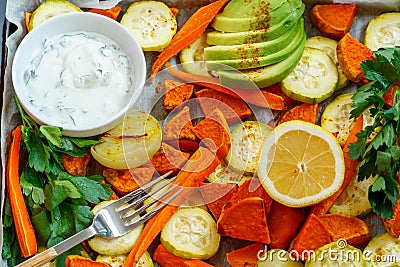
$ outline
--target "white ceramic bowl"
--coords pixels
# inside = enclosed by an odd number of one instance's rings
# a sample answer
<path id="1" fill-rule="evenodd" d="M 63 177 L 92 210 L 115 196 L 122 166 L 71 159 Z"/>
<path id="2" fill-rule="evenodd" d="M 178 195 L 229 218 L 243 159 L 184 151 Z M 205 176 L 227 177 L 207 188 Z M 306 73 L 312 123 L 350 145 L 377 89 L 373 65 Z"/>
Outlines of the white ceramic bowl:
<path id="1" fill-rule="evenodd" d="M 146 64 L 143 52 L 139 45 L 132 35 L 119 23 L 104 16 L 87 12 L 77 12 L 59 15 L 48 20 L 42 23 L 27 34 L 18 47 L 13 61 L 12 70 L 12 80 L 16 94 L 24 110 L 38 123 L 63 127 L 63 134 L 68 136 L 81 137 L 93 136 L 103 133 L 117 125 L 123 118 L 130 105 L 136 101 L 143 89 L 146 77 Z M 64 33 L 81 32 L 92 32 L 101 34 L 116 42 L 120 47 L 130 58 L 130 63 L 133 67 L 134 72 L 133 77 L 134 81 L 127 97 L 128 101 L 120 106 L 120 110 L 107 118 L 96 119 L 87 124 L 79 126 L 73 125 L 69 127 L 61 124 L 54 123 L 54 119 L 50 120 L 46 115 L 33 108 L 29 101 L 27 83 L 24 76 L 31 64 L 32 59 L 36 57 L 39 51 L 42 49 L 44 41 Z M 89 98 L 86 98 L 88 105 L 102 105 L 101 101 L 106 101 L 114 96 L 110 93 L 109 97 L 102 97 L 98 103 Z"/>

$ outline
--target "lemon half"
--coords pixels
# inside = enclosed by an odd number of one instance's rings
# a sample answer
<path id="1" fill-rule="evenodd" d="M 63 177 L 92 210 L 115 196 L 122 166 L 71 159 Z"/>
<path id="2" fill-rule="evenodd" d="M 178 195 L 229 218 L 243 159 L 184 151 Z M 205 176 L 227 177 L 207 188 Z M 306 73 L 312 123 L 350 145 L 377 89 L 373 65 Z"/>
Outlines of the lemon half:
<path id="1" fill-rule="evenodd" d="M 330 133 L 319 126 L 309 123 L 295 120 L 284 123 L 276 127 L 273 132 L 269 135 L 263 145 L 258 168 L 258 173 L 261 181 L 264 187 L 271 197 L 282 204 L 293 207 L 302 207 L 315 204 L 330 196 L 336 192 L 342 184 L 344 176 L 344 163 L 342 150 L 335 137 Z"/>

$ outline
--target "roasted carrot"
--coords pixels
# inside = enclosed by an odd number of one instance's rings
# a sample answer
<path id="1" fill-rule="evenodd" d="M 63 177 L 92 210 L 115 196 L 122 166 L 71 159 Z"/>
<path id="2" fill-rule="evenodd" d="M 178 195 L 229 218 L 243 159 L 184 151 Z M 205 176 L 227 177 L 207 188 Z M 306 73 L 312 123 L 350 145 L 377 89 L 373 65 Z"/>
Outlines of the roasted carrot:
<path id="1" fill-rule="evenodd" d="M 66 257 L 65 266 L 68 267 L 84 267 L 82 266 L 89 267 L 111 267 L 111 265 L 105 262 L 95 261 L 94 261 L 89 258 L 77 255 L 69 255 Z"/>
<path id="2" fill-rule="evenodd" d="M 114 20 L 117 20 L 118 16 L 120 13 L 122 9 L 120 6 L 116 6 L 109 9 L 101 9 L 93 8 L 86 10 L 89 12 L 98 14 L 103 15 L 110 18 Z"/>
<path id="3" fill-rule="evenodd" d="M 234 97 L 238 98 L 247 102 L 261 107 L 268 108 L 275 110 L 283 110 L 286 108 L 285 101 L 283 97 L 273 93 L 264 90 L 246 89 L 230 88 L 220 84 L 217 78 L 208 77 L 187 73 L 174 68 L 168 63 L 166 63 L 167 68 L 168 68 L 172 75 L 179 79 L 221 92 Z"/>
<path id="4" fill-rule="evenodd" d="M 188 198 L 195 188 L 199 186 L 214 170 L 219 165 L 220 161 L 207 149 L 203 147 L 200 147 L 190 158 L 183 168 L 178 174 L 174 183 L 178 184 L 183 187 L 187 187 L 188 190 L 184 190 L 173 202 L 173 204 L 169 204 L 160 211 L 146 223 L 138 239 L 127 258 L 124 266 L 129 267 L 134 266 L 139 260 L 142 255 L 148 248 L 174 213 L 175 213 L 179 206 Z"/>
<path id="5" fill-rule="evenodd" d="M 370 49 L 347 33 L 338 43 L 336 48 L 337 54 L 338 62 L 346 77 L 350 80 L 356 82 L 361 82 L 364 78 L 364 73 L 361 67 L 361 62 L 368 60 L 375 60 L 372 52 Z"/>
<path id="6" fill-rule="evenodd" d="M 337 40 L 341 39 L 349 30 L 354 20 L 356 13 L 356 4 L 327 4 L 323 5 L 316 5 L 311 9 L 310 14 L 310 18 L 312 22 L 320 31 L 324 36 Z"/>
<path id="7" fill-rule="evenodd" d="M 250 245 L 249 245 L 239 249 L 233 251 L 226 254 L 226 257 L 229 264 L 233 267 L 255 267 L 257 264 L 259 251 L 265 251 L 265 247 L 264 244 L 260 243 L 255 243 Z"/>
<path id="8" fill-rule="evenodd" d="M 161 53 L 157 58 L 155 62 L 152 67 L 152 71 L 151 76 L 153 78 L 166 62 L 181 51 L 191 43 L 194 41 L 204 32 L 208 25 L 218 13 L 220 10 L 229 0 L 218 0 L 210 4 L 202 7 L 197 10 L 187 21 L 177 33 L 173 38 L 170 43 Z"/>
<path id="9" fill-rule="evenodd" d="M 311 208 L 310 213 L 319 216 L 327 213 L 330 208 L 341 194 L 347 187 L 350 182 L 354 177 L 357 171 L 357 160 L 353 160 L 348 154 L 349 150 L 350 150 L 348 146 L 352 143 L 356 142 L 358 138 L 356 135 L 358 133 L 362 130 L 363 126 L 363 118 L 361 114 L 356 120 L 351 130 L 343 148 L 344 159 L 345 169 L 344 180 L 341 186 L 338 191 L 328 198 L 322 201 L 315 205 Z"/>
<path id="10" fill-rule="evenodd" d="M 24 18 L 25 24 L 27 31 L 29 31 L 29 25 L 32 15 L 33 14 L 29 12 L 25 12 L 24 14 Z"/>
<path id="11" fill-rule="evenodd" d="M 210 267 L 213 265 L 210 265 L 200 260 L 194 259 L 187 259 L 179 257 L 171 253 L 161 244 L 159 244 L 154 252 L 153 257 L 154 260 L 164 267 L 188 267 L 192 266 L 201 267 Z"/>
<path id="12" fill-rule="evenodd" d="M 26 206 L 20 185 L 19 172 L 19 161 L 21 137 L 21 128 L 19 126 L 12 131 L 12 140 L 10 148 L 6 176 L 6 181 L 7 191 L 11 207 L 15 229 L 22 257 L 28 257 L 35 254 L 37 251 L 37 244 L 35 232 L 30 220 L 29 214 Z"/>

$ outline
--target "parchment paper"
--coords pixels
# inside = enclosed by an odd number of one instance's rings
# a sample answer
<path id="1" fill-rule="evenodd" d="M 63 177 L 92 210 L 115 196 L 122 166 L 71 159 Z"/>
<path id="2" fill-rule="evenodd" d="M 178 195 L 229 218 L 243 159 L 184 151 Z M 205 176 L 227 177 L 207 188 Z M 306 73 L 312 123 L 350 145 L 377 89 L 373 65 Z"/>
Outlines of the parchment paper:
<path id="1" fill-rule="evenodd" d="M 2 172 L 0 200 L 0 217 L 2 222 L 5 191 L 4 186 L 7 152 L 9 145 L 10 133 L 13 128 L 20 123 L 20 119 L 16 109 L 15 104 L 12 98 L 13 90 L 11 78 L 11 67 L 14 54 L 18 45 L 26 33 L 24 22 L 24 12 L 31 12 L 42 2 L 38 0 L 7 0 L 6 17 L 9 22 L 17 25 L 17 30 L 6 40 L 6 44 L 8 51 L 7 62 L 4 79 L 5 86 L 3 96 L 3 104 L 1 118 L 1 156 Z M 306 9 L 304 14 L 305 20 L 305 26 L 307 37 L 319 35 L 318 30 L 313 26 L 308 18 L 309 11 L 312 6 L 317 3 L 356 3 L 358 8 L 357 11 L 357 16 L 350 30 L 351 35 L 362 42 L 364 38 L 365 29 L 370 19 L 379 14 L 392 11 L 400 11 L 400 0 L 302 0 L 306 5 Z M 186 20 L 198 7 L 212 2 L 212 0 L 165 0 L 164 2 L 171 7 L 176 7 L 180 9 L 177 18 L 179 28 Z M 216 266 L 229 266 L 225 258 L 225 253 L 231 251 L 236 248 L 246 246 L 246 242 L 229 238 L 223 238 L 220 248 L 219 253 L 209 261 Z M 122 14 L 133 1 L 131 0 L 74 0 L 73 2 L 83 7 L 109 8 L 118 3 L 123 9 Z M 382 231 L 383 227 L 381 222 L 375 215 L 370 215 L 363 219 L 371 226 L 372 236 Z M 146 90 L 141 98 L 141 108 L 146 111 L 146 103 L 151 103 L 155 101 L 154 94 L 156 94 L 158 89 L 155 87 Z M 151 66 L 158 53 L 150 52 L 146 52 L 147 71 L 150 73 Z M 333 98 L 339 94 L 354 90 L 354 86 L 350 86 L 341 91 L 335 93 L 332 97 L 320 104 L 320 111 Z M 0 247 L 2 247 L 3 237 L 3 230 L 1 226 L 0 231 Z"/>

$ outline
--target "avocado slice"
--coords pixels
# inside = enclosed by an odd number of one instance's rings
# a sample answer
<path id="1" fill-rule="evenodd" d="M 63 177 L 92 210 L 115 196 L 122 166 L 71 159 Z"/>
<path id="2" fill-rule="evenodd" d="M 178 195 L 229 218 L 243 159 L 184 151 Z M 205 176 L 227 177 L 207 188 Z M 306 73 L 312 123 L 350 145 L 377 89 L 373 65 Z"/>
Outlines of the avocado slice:
<path id="1" fill-rule="evenodd" d="M 301 18 L 305 8 L 305 4 L 301 4 L 300 8 L 295 9 L 290 15 L 278 23 L 274 25 L 267 29 L 263 29 L 254 31 L 236 32 L 224 32 L 214 31 L 207 33 L 207 38 L 206 42 L 210 45 L 233 45 L 254 43 L 261 42 L 265 42 L 277 38 L 293 27 L 299 20 Z"/>
<path id="2" fill-rule="evenodd" d="M 237 59 L 227 60 L 220 60 L 210 61 L 206 60 L 206 65 L 208 70 L 231 70 L 232 68 L 237 69 L 245 69 L 256 68 L 274 64 L 283 60 L 286 58 L 296 50 L 298 46 L 302 44 L 304 35 L 304 26 L 302 26 L 295 36 L 288 42 L 290 42 L 286 47 L 282 45 L 282 49 L 277 51 L 276 53 L 273 53 L 266 56 Z"/>
<path id="3" fill-rule="evenodd" d="M 278 52 L 289 45 L 300 31 L 304 31 L 304 20 L 301 18 L 294 26 L 279 37 L 270 41 L 251 44 L 246 44 L 226 46 L 220 46 L 222 45 L 208 47 L 204 48 L 204 60 L 226 60 L 241 59 L 255 57 L 261 57 L 273 54 Z"/>
<path id="4" fill-rule="evenodd" d="M 289 0 L 281 1 L 283 0 L 261 0 L 257 1 L 235 0 L 231 0 L 226 6 L 223 11 L 222 14 L 227 17 L 236 18 L 240 17 L 245 18 L 253 17 L 262 10 L 268 9 L 269 10 L 274 10 L 279 7 L 283 4 Z"/>
<path id="5" fill-rule="evenodd" d="M 293 11 L 297 9 L 297 6 L 301 6 L 303 4 L 298 5 L 299 0 L 290 0 L 285 2 L 278 8 L 274 10 L 269 9 L 265 11 L 259 10 L 251 17 L 227 17 L 222 13 L 217 15 L 213 21 L 212 26 L 215 30 L 223 32 L 244 32 L 253 30 L 268 29 L 270 25 L 274 25 L 282 21 L 282 19 L 288 17 Z"/>
<path id="6" fill-rule="evenodd" d="M 299 61 L 302 55 L 304 48 L 306 37 L 304 32 L 303 34 L 302 41 L 295 51 L 288 57 L 280 62 L 275 64 L 259 68 L 244 70 L 240 72 L 236 71 L 220 71 L 218 72 L 221 84 L 229 87 L 236 88 L 242 88 L 246 89 L 250 88 L 254 88 L 254 83 L 260 88 L 266 87 L 273 84 L 277 83 L 284 79 L 295 67 Z"/>

